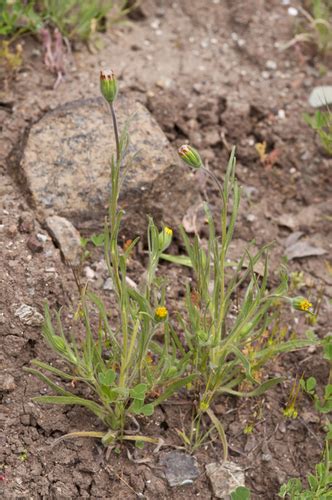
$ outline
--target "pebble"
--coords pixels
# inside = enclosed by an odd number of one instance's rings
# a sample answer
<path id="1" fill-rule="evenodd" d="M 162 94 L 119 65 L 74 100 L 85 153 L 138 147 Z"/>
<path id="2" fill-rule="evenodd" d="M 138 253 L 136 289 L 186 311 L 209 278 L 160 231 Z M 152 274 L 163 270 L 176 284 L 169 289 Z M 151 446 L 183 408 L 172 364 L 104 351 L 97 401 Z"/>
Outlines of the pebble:
<path id="1" fill-rule="evenodd" d="M 284 110 L 283 109 L 279 109 L 281 110 L 278 110 L 278 117 L 279 119 L 284 120 L 286 118 L 286 114 Z"/>
<path id="2" fill-rule="evenodd" d="M 13 237 L 17 234 L 17 228 L 15 224 L 10 225 L 7 229 L 7 232 L 8 236 Z"/>
<path id="3" fill-rule="evenodd" d="M 253 222 L 258 218 L 253 214 L 247 214 L 246 216 L 246 220 L 249 222 Z"/>
<path id="4" fill-rule="evenodd" d="M 95 272 L 91 267 L 87 266 L 84 269 L 84 273 L 86 277 L 86 278 L 91 279 L 93 279 L 95 276 Z"/>
<path id="5" fill-rule="evenodd" d="M 277 68 L 277 63 L 275 61 L 271 60 L 267 60 L 266 64 L 265 65 L 267 69 L 272 70 L 276 70 Z"/>
<path id="6" fill-rule="evenodd" d="M 27 246 L 32 253 L 41 253 L 43 250 L 43 243 L 35 236 L 37 235 L 34 235 L 30 236 L 27 242 Z"/>
<path id="7" fill-rule="evenodd" d="M 106 290 L 113 290 L 114 288 L 113 282 L 111 278 L 109 278 L 111 277 L 107 278 L 105 282 L 104 281 L 103 289 Z"/>
<path id="8" fill-rule="evenodd" d="M 298 15 L 298 9 L 297 9 L 293 7 L 289 7 L 288 9 L 288 13 L 289 15 L 294 17 Z"/>
<path id="9" fill-rule="evenodd" d="M 19 218 L 19 222 L 18 226 L 21 233 L 32 233 L 35 227 L 35 221 L 33 217 L 29 214 L 22 214 Z"/>
<path id="10" fill-rule="evenodd" d="M 232 462 L 228 462 L 218 463 L 211 463 L 206 465 L 206 472 L 211 484 L 213 492 L 216 498 L 222 498 L 220 499 L 230 498 L 231 493 L 239 486 L 245 486 L 245 476 L 242 468 L 238 465 Z"/>
<path id="11" fill-rule="evenodd" d="M 262 78 L 265 79 L 269 79 L 270 77 L 270 73 L 267 71 L 263 71 L 261 74 Z"/>
<path id="12" fill-rule="evenodd" d="M 21 424 L 25 426 L 29 426 L 31 422 L 31 419 L 29 414 L 23 414 L 25 415 L 21 415 L 20 420 Z"/>
<path id="13" fill-rule="evenodd" d="M 171 487 L 178 486 L 182 486 L 192 484 L 194 479 L 198 477 L 199 473 L 196 460 L 193 456 L 177 451 L 171 451 L 162 457 L 160 461 L 161 465 L 164 466 L 165 473 L 166 479 L 168 483 Z"/>
<path id="14" fill-rule="evenodd" d="M 4 373 L 0 373 L 0 391 L 7 392 L 11 392 L 15 390 L 16 386 L 14 378 L 12 375 Z"/>
<path id="15" fill-rule="evenodd" d="M 49 239 L 47 235 L 41 233 L 37 233 L 37 235 L 36 235 L 38 240 L 44 243 Z"/>
<path id="16" fill-rule="evenodd" d="M 80 265 L 82 248 L 81 243 L 80 234 L 70 221 L 66 218 L 55 215 L 46 218 L 46 223 L 52 236 L 59 246 L 63 256 L 67 264 L 72 267 L 77 267 Z"/>
<path id="17" fill-rule="evenodd" d="M 43 324 L 44 320 L 43 316 L 38 312 L 36 308 L 30 306 L 25 304 L 23 304 L 15 311 L 14 315 L 15 317 L 19 317 L 20 320 L 23 324 L 31 326 L 39 326 Z"/>

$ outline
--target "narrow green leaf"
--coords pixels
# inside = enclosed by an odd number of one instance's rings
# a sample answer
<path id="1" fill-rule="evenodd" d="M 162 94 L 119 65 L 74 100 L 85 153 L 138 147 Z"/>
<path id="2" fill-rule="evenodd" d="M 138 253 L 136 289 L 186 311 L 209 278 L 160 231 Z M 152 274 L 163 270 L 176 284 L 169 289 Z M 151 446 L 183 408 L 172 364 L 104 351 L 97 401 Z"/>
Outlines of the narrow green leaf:
<path id="1" fill-rule="evenodd" d="M 103 408 L 99 405 L 93 401 L 85 399 L 73 395 L 71 396 L 41 396 L 33 398 L 33 400 L 39 403 L 44 404 L 72 405 L 77 405 L 82 406 L 87 408 L 97 416 L 102 419 L 104 418 L 105 412 Z"/>
<path id="2" fill-rule="evenodd" d="M 197 378 L 198 374 L 193 374 L 188 376 L 174 382 L 167 386 L 164 391 L 163 394 L 153 401 L 153 406 L 155 407 L 167 399 L 180 389 L 182 387 L 190 383 L 196 378 Z"/>

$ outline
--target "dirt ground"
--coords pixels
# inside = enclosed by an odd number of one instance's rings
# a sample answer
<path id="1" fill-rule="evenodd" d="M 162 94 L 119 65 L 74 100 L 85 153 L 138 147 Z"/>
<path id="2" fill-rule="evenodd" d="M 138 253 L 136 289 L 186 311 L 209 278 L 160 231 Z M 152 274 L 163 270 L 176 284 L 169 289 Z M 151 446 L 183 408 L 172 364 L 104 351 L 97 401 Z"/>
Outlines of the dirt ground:
<path id="1" fill-rule="evenodd" d="M 222 180 L 230 145 L 236 144 L 238 163 L 237 174 L 243 188 L 243 199 L 233 247 L 235 256 L 254 238 L 258 246 L 275 240 L 271 255 L 271 282 L 275 281 L 290 236 L 301 230 L 302 240 L 325 250 L 325 255 L 291 259 L 288 265 L 290 272 L 303 272 L 302 283 L 296 293 L 306 295 L 314 304 L 322 294 L 318 323 L 311 328 L 322 338 L 329 332 L 331 321 L 332 276 L 331 272 L 332 210 L 331 159 L 325 156 L 312 131 L 305 125 L 302 114 L 309 110 L 308 97 L 314 86 L 331 82 L 331 71 L 322 71 L 322 60 L 297 48 L 282 52 L 279 48 L 293 37 L 294 21 L 280 0 L 160 0 L 153 2 L 143 1 L 143 14 L 124 26 L 114 27 L 102 37 L 103 48 L 94 54 L 82 45 L 77 46 L 68 61 L 65 81 L 53 91 L 54 76 L 43 66 L 40 43 L 32 38 L 23 39 L 24 64 L 14 80 L 3 79 L 0 92 L 1 252 L 1 310 L 0 321 L 2 338 L 1 363 L 4 373 L 13 377 L 9 390 L 2 393 L 1 423 L 0 490 L 4 498 L 131 498 L 163 499 L 214 498 L 204 465 L 222 459 L 222 449 L 216 441 L 196 452 L 200 475 L 192 485 L 170 488 L 163 477 L 160 461 L 167 448 L 155 454 L 148 448 L 137 453 L 137 462 L 129 460 L 126 447 L 107 457 L 101 443 L 91 440 L 64 441 L 54 445 L 54 440 L 69 431 L 100 429 L 95 419 L 82 409 L 42 407 L 31 402 L 33 396 L 46 393 L 43 385 L 21 370 L 35 357 L 51 362 L 54 357 L 41 339 L 40 326 L 24 326 L 14 312 L 23 304 L 29 304 L 41 312 L 46 298 L 53 309 L 63 306 L 74 308 L 77 295 L 72 275 L 28 201 L 27 188 L 19 168 L 19 158 L 28 128 L 46 112 L 65 102 L 99 95 L 99 69 L 111 66 L 120 78 L 121 92 L 133 96 L 148 107 L 175 148 L 187 140 L 199 150 L 215 174 Z M 276 499 L 280 486 L 291 477 L 304 477 L 320 459 L 324 441 L 324 418 L 315 412 L 312 402 L 304 395 L 299 400 L 299 418 L 286 420 L 282 413 L 294 380 L 302 375 L 315 376 L 321 387 L 327 382 L 328 369 L 318 348 L 280 356 L 270 368 L 272 375 L 283 375 L 286 381 L 262 398 L 243 400 L 224 398 L 217 402 L 215 411 L 224 423 L 230 446 L 230 459 L 243 467 L 253 499 Z M 181 445 L 174 429 L 188 418 L 187 407 L 183 405 L 163 405 L 152 419 L 141 422 L 145 434 L 162 436 L 167 443 Z M 183 275 L 176 267 L 164 265 L 172 284 L 169 301 L 175 304 L 184 293 Z M 94 287 L 106 295 L 101 255 L 94 252 L 88 264 L 95 272 Z M 297 314 L 284 319 L 287 326 L 302 335 L 309 327 Z M 202 182 L 202 193 L 216 209 L 218 202 L 215 186 Z M 268 160 L 262 164 L 254 145 L 266 141 Z M 43 235 L 41 250 L 37 252 L 30 239 L 38 233 Z M 133 277 L 141 272 L 142 265 L 139 253 L 131 271 Z M 243 428 L 254 420 L 254 433 L 244 434 Z M 179 251 L 176 237 L 173 252 Z"/>

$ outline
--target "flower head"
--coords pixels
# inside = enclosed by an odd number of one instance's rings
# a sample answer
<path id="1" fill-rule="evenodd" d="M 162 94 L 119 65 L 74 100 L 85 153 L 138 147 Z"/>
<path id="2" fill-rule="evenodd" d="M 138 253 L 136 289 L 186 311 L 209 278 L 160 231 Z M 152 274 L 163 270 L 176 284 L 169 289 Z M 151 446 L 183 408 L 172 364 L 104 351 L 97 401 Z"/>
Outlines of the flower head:
<path id="1" fill-rule="evenodd" d="M 163 252 L 168 248 L 171 243 L 173 234 L 173 230 L 169 227 L 165 226 L 161 232 L 160 232 L 158 237 L 159 243 L 159 249 L 162 253 Z"/>
<path id="2" fill-rule="evenodd" d="M 110 104 L 114 102 L 117 96 L 118 90 L 118 85 L 117 80 L 113 71 L 111 70 L 104 70 L 106 71 L 100 70 L 100 89 L 102 94 L 106 101 Z"/>
<path id="3" fill-rule="evenodd" d="M 168 314 L 168 312 L 167 308 L 163 306 L 160 306 L 155 309 L 155 316 L 156 320 L 161 321 L 165 320 Z"/>
<path id="4" fill-rule="evenodd" d="M 192 167 L 197 169 L 201 167 L 202 167 L 203 164 L 200 156 L 197 150 L 192 147 L 188 145 L 183 145 L 178 149 L 178 153 L 182 160 Z"/>
<path id="5" fill-rule="evenodd" d="M 292 305 L 294 309 L 306 312 L 310 312 L 310 308 L 312 308 L 312 303 L 309 302 L 305 297 L 299 296 L 292 299 Z"/>

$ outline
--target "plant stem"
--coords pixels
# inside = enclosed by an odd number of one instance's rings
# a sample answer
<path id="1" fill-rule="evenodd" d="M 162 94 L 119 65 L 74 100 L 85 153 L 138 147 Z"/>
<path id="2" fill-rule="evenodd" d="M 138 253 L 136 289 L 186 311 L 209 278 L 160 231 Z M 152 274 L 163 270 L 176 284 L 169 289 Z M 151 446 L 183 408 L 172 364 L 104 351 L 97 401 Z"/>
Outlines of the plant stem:
<path id="1" fill-rule="evenodd" d="M 223 189 L 221 184 L 217 177 L 216 177 L 214 173 L 207 169 L 206 167 L 202 166 L 201 169 L 211 177 L 217 185 L 221 193 L 222 193 Z"/>
<path id="2" fill-rule="evenodd" d="M 119 134 L 116 116 L 115 113 L 113 103 L 110 103 L 109 106 L 112 118 L 113 123 L 114 131 L 116 146 L 116 161 L 119 167 L 120 157 L 120 147 Z"/>

